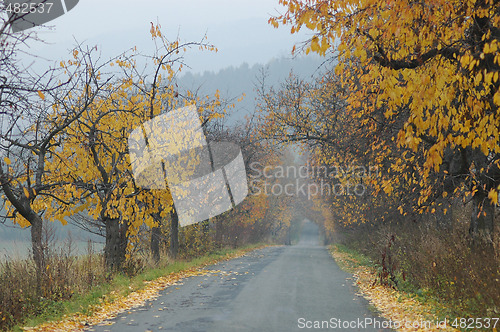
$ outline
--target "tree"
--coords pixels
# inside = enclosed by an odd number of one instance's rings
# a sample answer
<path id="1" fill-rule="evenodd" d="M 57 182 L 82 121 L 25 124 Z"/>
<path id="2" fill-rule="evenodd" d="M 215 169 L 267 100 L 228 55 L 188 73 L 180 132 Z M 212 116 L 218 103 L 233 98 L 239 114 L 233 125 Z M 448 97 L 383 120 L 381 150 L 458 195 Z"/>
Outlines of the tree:
<path id="1" fill-rule="evenodd" d="M 287 11 L 279 17 L 271 18 L 270 22 L 276 26 L 280 23 L 292 25 L 292 33 L 303 27 L 314 31 L 314 35 L 304 47 L 306 52 L 312 51 L 324 55 L 334 49 L 339 59 L 336 71 L 348 92 L 346 111 L 367 127 L 374 123 L 366 115 L 382 111 L 386 120 L 403 123 L 396 136 L 398 146 L 408 150 L 400 160 L 401 169 L 412 167 L 418 169 L 419 176 L 409 179 L 409 184 L 418 189 L 419 197 L 417 207 L 425 207 L 419 211 L 431 211 L 435 194 L 445 197 L 455 195 L 464 198 L 470 197 L 474 206 L 470 224 L 470 233 L 474 241 L 480 239 L 492 243 L 494 208 L 498 200 L 500 149 L 498 132 L 500 96 L 498 76 L 500 60 L 498 49 L 499 29 L 499 3 L 487 0 L 469 1 L 362 1 L 355 3 L 348 1 L 313 1 L 281 0 Z M 390 183 L 383 179 L 378 182 L 389 190 L 399 183 L 393 177 Z M 359 62 L 356 68 L 349 66 L 353 58 Z"/>
<path id="2" fill-rule="evenodd" d="M 205 49 L 212 49 L 212 46 L 203 42 L 182 44 L 177 40 L 170 42 L 163 37 L 158 26 L 153 26 L 151 30 L 152 37 L 161 39 L 157 53 L 148 58 L 153 64 L 153 70 L 138 71 L 135 60 L 139 55 L 135 50 L 110 61 L 106 70 L 107 75 L 101 75 L 95 80 L 105 80 L 109 76 L 109 83 L 77 121 L 67 128 L 60 158 L 51 162 L 51 171 L 69 184 L 60 190 L 66 201 L 60 200 L 54 218 L 63 218 L 84 210 L 103 229 L 106 237 L 105 254 L 107 265 L 112 270 L 119 270 L 135 243 L 140 226 L 145 224 L 150 228 L 158 227 L 160 221 L 170 216 L 172 256 L 176 257 L 178 248 L 178 220 L 169 188 L 164 177 L 160 180 L 167 187 L 151 189 L 137 182 L 133 172 L 132 163 L 146 163 L 150 160 L 132 160 L 130 142 L 130 134 L 138 128 L 144 129 L 144 123 L 179 107 L 196 102 L 199 109 L 208 124 L 211 119 L 223 116 L 214 111 L 216 106 L 220 104 L 218 94 L 213 101 L 209 98 L 195 98 L 188 92 L 186 96 L 180 96 L 174 83 L 174 77 L 182 67 L 182 58 L 180 53 L 193 46 L 198 46 Z M 169 133 L 178 137 L 178 141 L 183 139 L 182 132 Z M 175 149 L 173 142 L 161 149 Z M 143 155 L 138 151 L 133 150 L 134 156 Z M 169 130 L 159 127 L 154 130 Z M 162 155 L 159 150 L 152 153 Z M 159 251 L 153 254 L 158 258 Z M 161 161 L 162 166 L 165 167 L 165 161 Z M 155 181 L 158 174 L 154 173 Z"/>
<path id="3" fill-rule="evenodd" d="M 23 227 L 30 227 L 33 257 L 39 274 L 43 269 L 45 262 L 42 241 L 42 230 L 43 220 L 47 216 L 53 201 L 60 198 L 53 192 L 67 183 L 52 175 L 46 165 L 50 160 L 57 159 L 60 152 L 59 147 L 65 130 L 79 118 L 92 102 L 96 94 L 103 87 L 95 81 L 97 72 L 85 71 L 84 67 L 92 63 L 91 50 L 81 55 L 82 68 L 73 64 L 59 68 L 49 68 L 42 76 L 21 67 L 21 62 L 17 57 L 18 43 L 33 41 L 27 34 L 8 34 L 8 23 L 4 22 L 0 32 L 0 38 L 2 58 L 0 68 L 1 85 L 0 98 L 2 127 L 0 131 L 0 149 L 4 157 L 0 162 L 0 174 L 3 204 L 8 214 L 4 217 Z"/>

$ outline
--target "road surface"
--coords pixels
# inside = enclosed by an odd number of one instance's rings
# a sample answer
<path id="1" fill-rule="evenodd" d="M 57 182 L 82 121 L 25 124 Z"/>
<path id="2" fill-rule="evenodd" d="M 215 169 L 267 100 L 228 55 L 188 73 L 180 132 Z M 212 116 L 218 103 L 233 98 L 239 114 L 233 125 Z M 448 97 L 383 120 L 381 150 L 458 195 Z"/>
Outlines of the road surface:
<path id="1" fill-rule="evenodd" d="M 210 266 L 209 269 L 222 271 L 184 279 L 182 285 L 173 286 L 163 290 L 157 298 L 148 302 L 145 306 L 119 315 L 111 321 L 112 325 L 91 327 L 88 331 L 115 331 L 119 332 L 156 331 L 287 331 L 380 331 L 384 321 L 369 310 L 366 300 L 356 294 L 351 275 L 341 271 L 329 254 L 327 248 L 318 244 L 318 228 L 313 222 L 304 222 L 299 243 L 293 246 L 269 247 L 249 253 L 242 257 Z"/>

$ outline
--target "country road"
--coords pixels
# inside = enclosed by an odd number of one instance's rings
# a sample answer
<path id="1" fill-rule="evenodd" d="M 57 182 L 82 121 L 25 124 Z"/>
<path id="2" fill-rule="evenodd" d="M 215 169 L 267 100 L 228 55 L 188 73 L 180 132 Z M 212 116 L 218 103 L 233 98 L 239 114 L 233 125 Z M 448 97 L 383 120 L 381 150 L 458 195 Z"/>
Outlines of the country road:
<path id="1" fill-rule="evenodd" d="M 145 306 L 120 315 L 111 321 L 112 325 L 91 327 L 87 331 L 188 331 L 302 331 L 306 330 L 319 331 L 381 331 L 378 327 L 383 320 L 368 310 L 367 301 L 357 295 L 350 275 L 340 270 L 324 246 L 319 245 L 318 227 L 313 222 L 305 222 L 302 230 L 300 242 L 294 246 L 269 247 L 249 253 L 242 257 L 207 267 L 217 272 L 185 279 L 181 285 L 173 286 L 162 291 L 159 297 L 146 303 Z M 322 322 L 324 328 L 313 328 Z M 369 321 L 374 319 L 376 327 Z"/>

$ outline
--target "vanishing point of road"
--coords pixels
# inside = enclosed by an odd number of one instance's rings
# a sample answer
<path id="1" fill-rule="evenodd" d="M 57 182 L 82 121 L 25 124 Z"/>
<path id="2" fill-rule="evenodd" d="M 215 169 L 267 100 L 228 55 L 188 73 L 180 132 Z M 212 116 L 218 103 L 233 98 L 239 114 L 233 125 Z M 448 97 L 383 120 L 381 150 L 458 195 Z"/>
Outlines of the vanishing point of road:
<path id="1" fill-rule="evenodd" d="M 293 246 L 268 247 L 248 253 L 244 256 L 207 267 L 220 272 L 186 278 L 181 284 L 164 289 L 157 298 L 150 300 L 143 306 L 121 314 L 112 320 L 113 325 L 89 327 L 88 331 L 114 331 L 118 332 L 165 331 L 191 332 L 196 331 L 380 331 L 382 319 L 368 309 L 368 302 L 356 293 L 351 275 L 340 270 L 326 248 L 319 245 L 318 227 L 313 222 L 304 222 L 299 243 Z M 378 321 L 379 325 L 373 324 L 364 324 Z"/>

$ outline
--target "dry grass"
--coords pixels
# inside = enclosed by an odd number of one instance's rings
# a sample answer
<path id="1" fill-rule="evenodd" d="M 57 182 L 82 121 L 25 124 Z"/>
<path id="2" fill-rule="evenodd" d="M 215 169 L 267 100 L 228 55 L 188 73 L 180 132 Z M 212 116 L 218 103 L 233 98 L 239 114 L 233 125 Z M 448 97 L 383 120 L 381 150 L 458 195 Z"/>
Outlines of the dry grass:
<path id="1" fill-rule="evenodd" d="M 379 278 L 377 269 L 369 263 L 367 266 L 367 260 L 353 253 L 338 246 L 334 246 L 331 251 L 332 255 L 339 265 L 349 272 L 353 273 L 354 283 L 360 290 L 361 294 L 375 307 L 382 317 L 386 318 L 398 331 L 458 331 L 450 326 L 448 320 L 446 326 L 440 318 L 430 313 L 436 310 L 436 305 L 425 304 L 413 298 L 390 287 L 382 285 L 376 282 Z"/>
<path id="2" fill-rule="evenodd" d="M 450 314 L 460 317 L 500 317 L 500 261 L 498 236 L 494 246 L 471 246 L 468 234 L 468 211 L 458 208 L 454 215 L 455 219 L 451 227 L 440 228 L 431 222 L 403 222 L 362 229 L 353 230 L 344 234 L 343 243 L 361 252 L 378 264 L 380 282 L 382 270 L 386 278 L 394 278 L 393 282 L 386 282 L 391 286 L 409 293 L 435 298 L 446 303 L 451 309 Z M 388 266 L 388 258 L 390 258 L 392 265 Z"/>
<path id="3" fill-rule="evenodd" d="M 95 254 L 90 243 L 87 254 L 83 257 L 77 257 L 72 254 L 72 246 L 70 242 L 64 246 L 56 249 L 46 250 L 45 257 L 46 268 L 40 275 L 40 283 L 37 282 L 35 264 L 31 259 L 15 260 L 10 260 L 0 263 L 0 305 L 0 330 L 7 330 L 27 317 L 34 316 L 42 317 L 51 314 L 58 309 L 58 305 L 61 301 L 68 300 L 80 294 L 87 292 L 94 287 L 103 283 L 107 279 L 102 255 Z"/>
<path id="4" fill-rule="evenodd" d="M 80 328 L 83 322 L 96 323 L 110 317 L 119 310 L 135 305 L 151 295 L 159 289 L 185 276 L 200 273 L 193 267 L 200 267 L 218 260 L 232 258 L 245 253 L 249 250 L 256 249 L 255 245 L 239 249 L 211 249 L 207 245 L 200 248 L 182 248 L 182 255 L 175 261 L 168 257 L 166 247 L 162 248 L 161 258 L 158 263 L 152 258 L 150 252 L 144 248 L 133 252 L 122 268 L 121 273 L 111 274 L 106 270 L 103 253 L 96 253 L 90 242 L 85 255 L 79 256 L 73 255 L 73 244 L 69 241 L 59 247 L 47 240 L 45 255 L 45 268 L 42 272 L 38 284 L 35 265 L 32 259 L 12 259 L 0 263 L 0 331 L 11 330 L 20 330 L 22 325 L 41 326 L 44 331 L 63 330 L 69 326 Z M 71 317 L 62 322 L 51 324 L 42 324 L 48 321 L 60 321 L 64 316 Z"/>
<path id="5" fill-rule="evenodd" d="M 266 245 L 253 245 L 238 249 L 222 250 L 212 254 L 206 254 L 195 259 L 171 262 L 163 267 L 145 268 L 143 272 L 132 278 L 123 277 L 114 279 L 108 292 L 99 298 L 97 302 L 91 306 L 90 310 L 82 310 L 67 314 L 54 320 L 42 323 L 32 327 L 23 327 L 27 331 L 45 331 L 49 332 L 58 331 L 82 331 L 87 327 L 93 325 L 111 325 L 110 320 L 121 312 L 132 310 L 137 307 L 143 305 L 145 301 L 157 297 L 160 290 L 173 285 L 188 277 L 213 273 L 217 274 L 225 272 L 214 270 L 206 270 L 202 267 L 222 261 L 239 257 L 250 251 L 264 247 Z"/>

